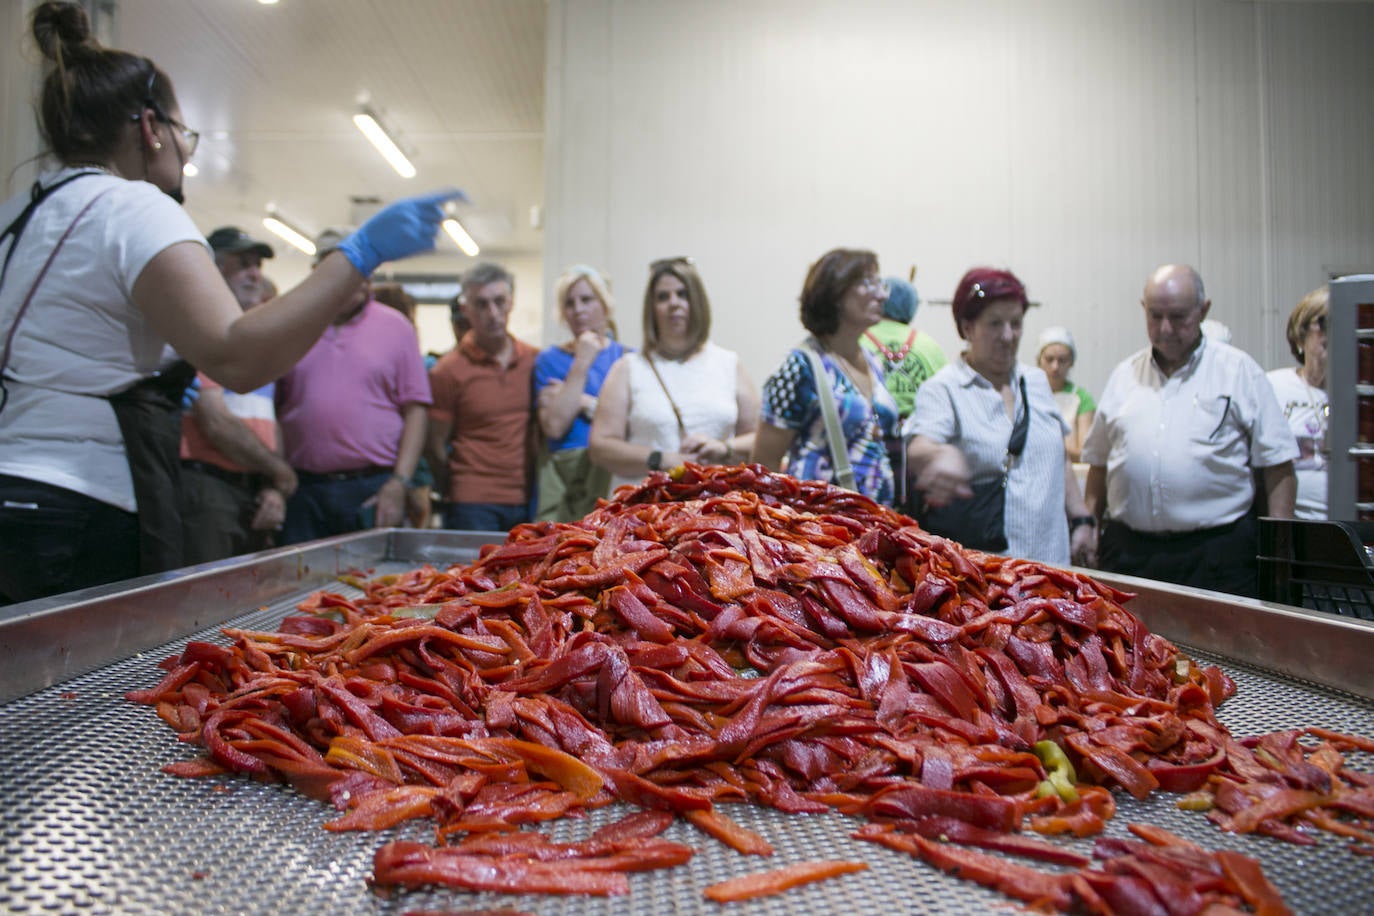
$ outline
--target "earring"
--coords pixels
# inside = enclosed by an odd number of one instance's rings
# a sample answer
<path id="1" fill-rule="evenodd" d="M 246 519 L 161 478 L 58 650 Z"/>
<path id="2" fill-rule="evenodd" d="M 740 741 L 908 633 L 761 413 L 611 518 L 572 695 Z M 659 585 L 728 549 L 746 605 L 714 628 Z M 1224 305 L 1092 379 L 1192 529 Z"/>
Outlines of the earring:
<path id="1" fill-rule="evenodd" d="M 154 151 L 159 151 L 162 149 L 162 145 L 160 141 L 154 141 L 153 145 L 152 147 Z"/>

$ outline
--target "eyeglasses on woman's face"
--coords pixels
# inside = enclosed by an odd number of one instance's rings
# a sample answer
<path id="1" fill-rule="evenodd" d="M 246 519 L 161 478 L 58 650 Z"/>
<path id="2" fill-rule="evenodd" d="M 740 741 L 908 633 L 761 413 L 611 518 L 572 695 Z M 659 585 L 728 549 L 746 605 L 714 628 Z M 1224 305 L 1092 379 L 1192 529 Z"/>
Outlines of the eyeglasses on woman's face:
<path id="1" fill-rule="evenodd" d="M 889 294 L 890 290 L 885 280 L 878 276 L 870 276 L 865 278 L 858 283 L 858 288 L 863 292 L 880 295 L 885 299 Z"/>

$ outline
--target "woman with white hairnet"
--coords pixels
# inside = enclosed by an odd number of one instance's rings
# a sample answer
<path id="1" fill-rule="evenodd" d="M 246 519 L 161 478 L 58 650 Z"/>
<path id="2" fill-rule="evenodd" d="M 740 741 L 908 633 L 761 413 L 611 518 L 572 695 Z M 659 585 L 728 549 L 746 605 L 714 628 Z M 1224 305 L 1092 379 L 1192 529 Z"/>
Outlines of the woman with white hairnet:
<path id="1" fill-rule="evenodd" d="M 1056 404 L 1071 431 L 1065 438 L 1065 447 L 1070 462 L 1079 462 L 1083 443 L 1095 417 L 1096 403 L 1090 393 L 1067 378 L 1076 360 L 1076 347 L 1071 333 L 1064 327 L 1048 327 L 1040 334 L 1037 364 L 1047 375 Z"/>

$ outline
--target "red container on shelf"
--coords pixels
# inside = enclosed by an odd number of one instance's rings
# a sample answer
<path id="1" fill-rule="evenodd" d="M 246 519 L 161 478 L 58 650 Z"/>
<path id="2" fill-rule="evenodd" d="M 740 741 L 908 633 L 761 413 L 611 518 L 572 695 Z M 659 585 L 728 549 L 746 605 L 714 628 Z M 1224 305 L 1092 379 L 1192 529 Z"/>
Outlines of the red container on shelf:
<path id="1" fill-rule="evenodd" d="M 1374 302 L 1369 303 L 1360 303 L 1357 307 L 1357 328 L 1360 330 L 1374 330 Z"/>

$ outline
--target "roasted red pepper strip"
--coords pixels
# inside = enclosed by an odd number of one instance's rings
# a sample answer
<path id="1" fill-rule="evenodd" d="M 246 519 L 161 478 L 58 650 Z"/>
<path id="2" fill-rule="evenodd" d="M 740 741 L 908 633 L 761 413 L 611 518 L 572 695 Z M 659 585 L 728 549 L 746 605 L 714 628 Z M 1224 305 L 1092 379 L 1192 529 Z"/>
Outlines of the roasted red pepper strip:
<path id="1" fill-rule="evenodd" d="M 709 810 L 684 812 L 683 817 L 704 832 L 741 853 L 748 855 L 771 856 L 774 852 L 772 845 L 759 834 L 741 826 L 715 808 Z"/>
<path id="2" fill-rule="evenodd" d="M 798 886 L 869 869 L 866 863 L 839 861 L 814 861 L 801 863 L 776 870 L 746 875 L 708 886 L 703 891 L 704 897 L 720 903 L 734 902 L 778 894 Z"/>

